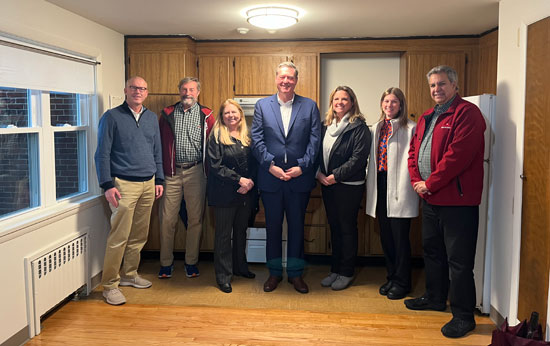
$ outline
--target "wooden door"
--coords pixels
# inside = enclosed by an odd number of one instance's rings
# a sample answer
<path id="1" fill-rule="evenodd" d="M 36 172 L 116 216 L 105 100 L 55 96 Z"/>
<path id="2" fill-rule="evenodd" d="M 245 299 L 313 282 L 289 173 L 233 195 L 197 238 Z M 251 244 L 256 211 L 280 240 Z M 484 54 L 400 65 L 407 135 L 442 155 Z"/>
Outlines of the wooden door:
<path id="1" fill-rule="evenodd" d="M 232 58 L 228 56 L 199 56 L 199 78 L 201 82 L 201 92 L 199 96 L 200 103 L 214 110 L 215 114 L 219 111 L 219 107 L 224 100 L 234 97 L 232 90 L 233 84 L 231 69 Z"/>
<path id="2" fill-rule="evenodd" d="M 459 91 L 460 95 L 464 95 L 465 76 L 466 54 L 462 52 L 434 53 L 428 53 L 424 52 L 420 53 L 405 53 L 406 75 L 406 85 L 404 90 L 407 100 L 409 114 L 413 120 L 417 121 L 424 111 L 434 106 L 435 104 L 431 97 L 426 75 L 433 67 L 440 65 L 447 65 L 452 67 L 456 70 L 458 77 Z"/>
<path id="3" fill-rule="evenodd" d="M 310 98 L 318 103 L 319 67 L 318 63 L 319 59 L 318 54 L 295 54 L 291 60 L 297 67 L 299 70 L 298 82 L 295 90 L 296 94 Z"/>
<path id="4" fill-rule="evenodd" d="M 287 61 L 287 55 L 260 55 L 256 56 L 236 56 L 234 62 L 235 96 L 268 96 L 276 93 L 275 74 L 277 66 L 282 62 Z"/>
<path id="5" fill-rule="evenodd" d="M 548 286 L 550 263 L 550 121 L 549 113 L 550 105 L 548 95 L 550 95 L 550 66 L 547 61 L 550 54 L 550 17 L 528 26 L 526 89 L 524 151 L 522 215 L 519 297 L 518 302 L 518 320 L 528 319 L 532 311 L 538 311 L 544 330 L 547 317 Z"/>

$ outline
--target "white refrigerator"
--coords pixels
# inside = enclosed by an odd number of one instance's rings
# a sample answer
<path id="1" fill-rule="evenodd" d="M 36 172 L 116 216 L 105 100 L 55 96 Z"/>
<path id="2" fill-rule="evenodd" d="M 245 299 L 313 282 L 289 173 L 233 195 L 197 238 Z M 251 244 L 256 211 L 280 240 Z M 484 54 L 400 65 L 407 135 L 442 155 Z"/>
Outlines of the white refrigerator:
<path id="1" fill-rule="evenodd" d="M 494 139 L 494 126 L 496 103 L 496 96 L 491 94 L 484 94 L 482 95 L 464 97 L 464 99 L 477 105 L 480 109 L 486 121 L 485 142 L 484 167 L 484 180 L 482 198 L 479 211 L 479 228 L 474 270 L 474 276 L 476 287 L 476 306 L 483 314 L 490 314 L 491 273 L 492 237 L 492 223 L 490 217 L 492 188 L 492 150 L 492 146 Z"/>

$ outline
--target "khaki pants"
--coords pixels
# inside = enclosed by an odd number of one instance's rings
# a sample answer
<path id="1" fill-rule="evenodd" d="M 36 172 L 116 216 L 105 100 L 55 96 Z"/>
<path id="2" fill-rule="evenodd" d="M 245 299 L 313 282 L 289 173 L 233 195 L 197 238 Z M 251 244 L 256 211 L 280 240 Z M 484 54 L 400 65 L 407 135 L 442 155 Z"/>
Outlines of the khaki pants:
<path id="1" fill-rule="evenodd" d="M 113 289 L 118 287 L 120 280 L 119 271 L 125 277 L 136 277 L 140 259 L 140 253 L 147 240 L 151 211 L 153 203 L 155 199 L 155 187 L 154 178 L 144 182 L 134 182 L 115 178 L 114 183 L 121 195 L 117 209 L 110 205 L 112 211 L 111 220 L 111 230 L 107 239 L 102 278 L 102 283 L 105 289 Z"/>
<path id="2" fill-rule="evenodd" d="M 174 258 L 173 253 L 174 247 L 175 229 L 179 216 L 179 212 L 182 198 L 185 199 L 188 218 L 188 225 L 185 244 L 186 248 L 185 259 L 186 264 L 195 265 L 198 261 L 206 194 L 206 178 L 203 171 L 203 165 L 202 163 L 187 169 L 176 169 L 176 174 L 171 177 L 165 176 L 165 185 L 164 196 L 162 202 L 160 220 L 161 224 L 160 231 L 160 258 L 161 266 L 168 266 L 172 264 Z"/>

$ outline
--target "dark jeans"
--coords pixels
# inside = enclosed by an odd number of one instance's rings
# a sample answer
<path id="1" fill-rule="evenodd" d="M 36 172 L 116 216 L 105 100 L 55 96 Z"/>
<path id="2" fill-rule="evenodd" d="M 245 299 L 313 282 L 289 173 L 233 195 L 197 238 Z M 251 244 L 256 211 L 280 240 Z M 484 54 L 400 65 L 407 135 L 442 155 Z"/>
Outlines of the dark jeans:
<path id="1" fill-rule="evenodd" d="M 387 218 L 387 203 L 392 203 L 387 198 L 387 172 L 379 172 L 377 178 L 377 202 L 376 215 L 380 228 L 380 235 L 381 243 L 384 253 L 387 270 L 387 280 L 405 289 L 410 290 L 411 286 L 411 255 L 410 236 L 409 238 L 411 218 Z"/>
<path id="2" fill-rule="evenodd" d="M 339 183 L 329 186 L 322 186 L 322 194 L 331 233 L 332 257 L 331 272 L 344 276 L 350 277 L 354 276 L 354 269 L 358 246 L 357 216 L 365 188 L 363 184 L 359 185 L 349 185 Z"/>
<path id="3" fill-rule="evenodd" d="M 475 285 L 473 272 L 477 240 L 479 217 L 479 206 L 440 206 L 432 205 L 423 200 L 422 207 L 422 232 L 426 278 L 426 292 L 430 300 L 440 303 L 446 301 L 448 295 L 453 316 L 472 321 L 476 302 Z"/>

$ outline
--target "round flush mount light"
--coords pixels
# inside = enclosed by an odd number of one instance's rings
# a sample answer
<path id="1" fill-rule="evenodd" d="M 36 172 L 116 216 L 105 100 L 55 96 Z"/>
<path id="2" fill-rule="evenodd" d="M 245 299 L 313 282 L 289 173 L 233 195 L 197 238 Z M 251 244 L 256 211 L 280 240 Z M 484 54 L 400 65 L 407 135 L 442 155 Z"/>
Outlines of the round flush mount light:
<path id="1" fill-rule="evenodd" d="M 253 25 L 262 28 L 270 30 L 276 30 L 292 26 L 297 23 L 300 13 L 297 9 L 278 5 L 269 5 L 265 6 L 260 6 L 248 9 L 245 12 L 248 22 Z"/>

